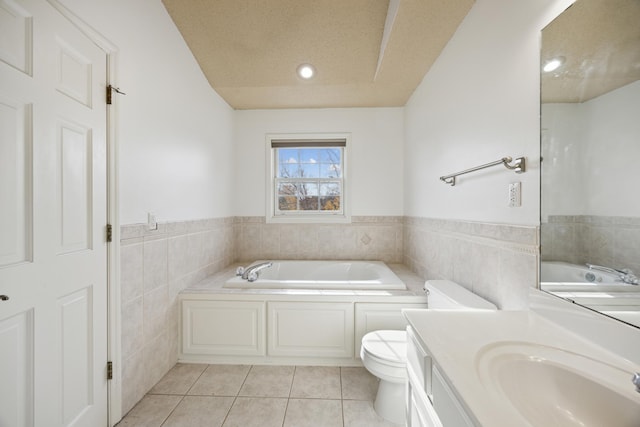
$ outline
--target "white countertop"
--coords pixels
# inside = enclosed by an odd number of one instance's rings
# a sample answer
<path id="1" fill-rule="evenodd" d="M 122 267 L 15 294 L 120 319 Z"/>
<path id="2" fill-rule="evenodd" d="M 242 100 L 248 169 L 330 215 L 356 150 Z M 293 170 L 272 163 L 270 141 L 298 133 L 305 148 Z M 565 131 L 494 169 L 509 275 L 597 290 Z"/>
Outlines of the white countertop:
<path id="1" fill-rule="evenodd" d="M 632 389 L 631 372 L 637 372 L 640 368 L 631 362 L 557 325 L 532 311 L 455 311 L 407 309 L 402 311 L 416 333 L 420 343 L 432 357 L 441 372 L 455 391 L 458 398 L 478 425 L 487 426 L 510 426 L 523 425 L 523 420 L 517 411 L 506 402 L 501 402 L 489 393 L 480 379 L 477 368 L 477 356 L 484 347 L 501 342 L 515 342 L 548 346 L 586 356 L 629 371 L 629 383 L 620 385 Z"/>

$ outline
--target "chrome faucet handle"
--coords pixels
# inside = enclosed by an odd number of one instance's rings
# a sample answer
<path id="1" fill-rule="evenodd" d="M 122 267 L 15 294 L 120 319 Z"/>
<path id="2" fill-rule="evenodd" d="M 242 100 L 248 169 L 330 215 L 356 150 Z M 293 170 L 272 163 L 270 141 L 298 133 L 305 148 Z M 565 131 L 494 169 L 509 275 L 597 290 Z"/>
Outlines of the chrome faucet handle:
<path id="1" fill-rule="evenodd" d="M 245 270 L 245 268 L 241 266 L 236 269 L 236 276 L 242 276 L 244 274 Z"/>
<path id="2" fill-rule="evenodd" d="M 633 377 L 632 378 L 632 382 L 636 387 L 636 391 L 640 393 L 640 373 L 634 373 Z"/>

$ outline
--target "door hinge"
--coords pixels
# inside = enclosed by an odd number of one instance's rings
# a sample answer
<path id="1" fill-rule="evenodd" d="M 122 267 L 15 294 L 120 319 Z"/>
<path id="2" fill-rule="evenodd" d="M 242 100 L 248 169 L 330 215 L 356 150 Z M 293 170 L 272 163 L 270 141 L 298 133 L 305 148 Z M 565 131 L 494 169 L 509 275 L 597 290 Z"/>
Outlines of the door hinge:
<path id="1" fill-rule="evenodd" d="M 107 224 L 106 227 L 106 239 L 107 243 L 108 243 L 112 242 L 113 234 L 113 228 L 111 224 Z"/>
<path id="2" fill-rule="evenodd" d="M 112 380 L 113 378 L 113 363 L 112 361 L 108 361 L 107 364 L 107 380 Z"/>
<path id="3" fill-rule="evenodd" d="M 106 103 L 107 105 L 111 105 L 113 100 L 112 101 L 112 96 L 114 91 L 119 94 L 123 95 L 127 95 L 123 92 L 119 90 L 121 89 L 111 86 L 113 85 L 108 85 L 106 88 Z"/>

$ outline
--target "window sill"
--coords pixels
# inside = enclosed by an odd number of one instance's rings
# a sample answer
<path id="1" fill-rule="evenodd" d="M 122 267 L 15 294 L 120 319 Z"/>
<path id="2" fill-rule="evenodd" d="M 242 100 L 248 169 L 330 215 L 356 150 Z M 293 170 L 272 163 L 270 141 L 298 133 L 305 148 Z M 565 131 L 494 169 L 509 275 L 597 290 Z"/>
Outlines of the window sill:
<path id="1" fill-rule="evenodd" d="M 278 216 L 266 215 L 266 223 L 293 224 L 346 224 L 351 223 L 351 217 L 348 215 L 303 215 L 305 216 L 287 215 Z"/>

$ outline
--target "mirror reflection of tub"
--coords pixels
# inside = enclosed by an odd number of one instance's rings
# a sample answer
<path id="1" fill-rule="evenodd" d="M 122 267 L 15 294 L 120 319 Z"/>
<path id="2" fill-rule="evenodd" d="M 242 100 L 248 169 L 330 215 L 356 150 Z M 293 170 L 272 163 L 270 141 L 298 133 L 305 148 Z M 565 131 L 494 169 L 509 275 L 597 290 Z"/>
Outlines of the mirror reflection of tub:
<path id="1" fill-rule="evenodd" d="M 579 265 L 557 261 L 541 261 L 540 277 L 541 289 L 563 298 L 636 326 L 640 327 L 640 285 L 624 283 L 618 275 L 589 268 L 585 265 Z"/>

